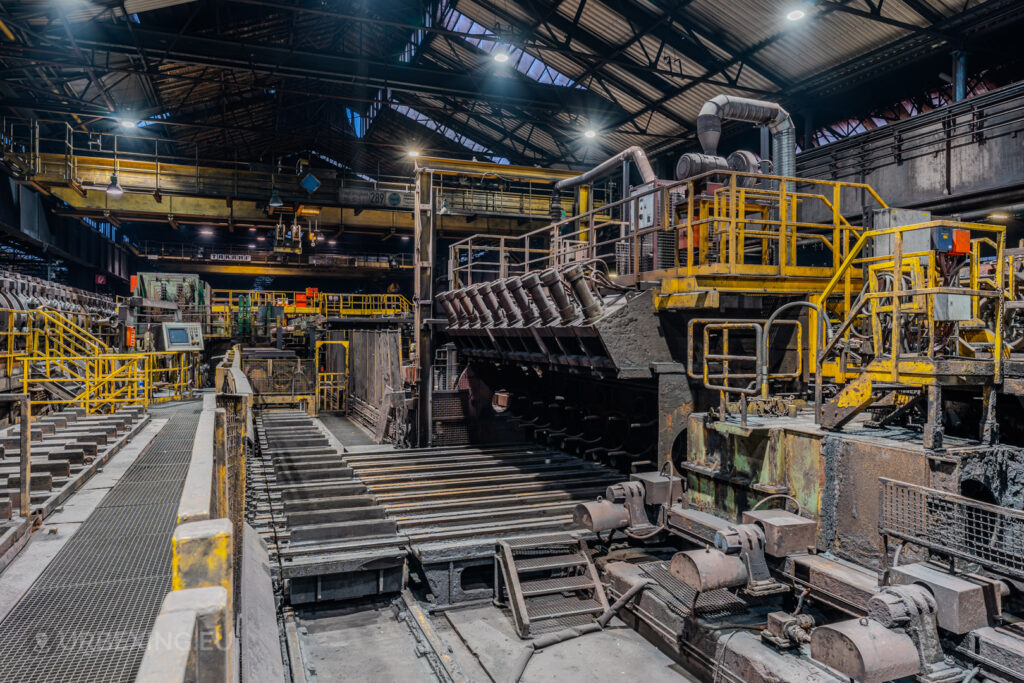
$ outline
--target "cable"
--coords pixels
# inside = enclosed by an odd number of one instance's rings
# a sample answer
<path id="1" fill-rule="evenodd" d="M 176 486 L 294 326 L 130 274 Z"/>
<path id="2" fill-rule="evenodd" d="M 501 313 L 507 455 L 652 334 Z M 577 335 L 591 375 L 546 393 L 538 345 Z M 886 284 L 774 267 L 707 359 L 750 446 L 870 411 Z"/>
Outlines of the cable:
<path id="1" fill-rule="evenodd" d="M 784 498 L 793 502 L 797 506 L 799 515 L 803 516 L 804 509 L 800 503 L 793 496 L 786 494 L 773 494 L 761 500 L 751 508 L 751 512 L 759 509 L 761 505 L 773 499 Z"/>

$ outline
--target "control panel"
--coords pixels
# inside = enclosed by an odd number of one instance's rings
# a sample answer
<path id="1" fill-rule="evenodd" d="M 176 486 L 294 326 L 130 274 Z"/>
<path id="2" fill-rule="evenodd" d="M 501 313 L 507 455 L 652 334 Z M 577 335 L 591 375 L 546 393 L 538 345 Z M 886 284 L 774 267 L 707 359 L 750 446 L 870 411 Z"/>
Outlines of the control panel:
<path id="1" fill-rule="evenodd" d="M 160 331 L 157 338 L 160 351 L 195 351 L 204 349 L 202 331 L 199 323 L 189 322 L 163 322 L 160 327 Z"/>

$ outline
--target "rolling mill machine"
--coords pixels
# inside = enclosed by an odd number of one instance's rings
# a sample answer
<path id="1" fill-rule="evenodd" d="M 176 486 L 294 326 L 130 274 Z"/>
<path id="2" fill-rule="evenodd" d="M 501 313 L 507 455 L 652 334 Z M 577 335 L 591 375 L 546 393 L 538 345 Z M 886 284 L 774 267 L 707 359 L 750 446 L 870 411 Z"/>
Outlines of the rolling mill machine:
<path id="1" fill-rule="evenodd" d="M 554 184 L 553 205 L 573 190 L 577 213 L 514 239 L 480 235 L 453 244 L 449 251 L 449 289 L 435 297 L 483 417 L 515 426 L 544 446 L 613 468 L 621 478 L 595 500 L 575 506 L 575 529 L 560 538 L 525 537 L 497 542 L 495 597 L 509 606 L 521 634 L 539 647 L 603 626 L 611 604 L 629 624 L 708 680 L 1024 681 L 1024 632 L 1017 627 L 1024 568 L 1024 441 L 1009 414 L 1019 413 L 1022 390 L 1020 250 L 1006 249 L 1004 228 L 891 207 L 868 185 L 795 177 L 793 124 L 777 104 L 720 95 L 706 103 L 697 122 L 702 151 L 681 156 L 673 180 L 658 179 L 639 147 L 627 150 L 589 172 Z M 720 157 L 717 142 L 726 118 L 768 128 L 773 145 L 771 162 L 744 150 Z M 626 162 L 636 167 L 644 181 L 615 201 L 594 207 L 588 187 Z"/>

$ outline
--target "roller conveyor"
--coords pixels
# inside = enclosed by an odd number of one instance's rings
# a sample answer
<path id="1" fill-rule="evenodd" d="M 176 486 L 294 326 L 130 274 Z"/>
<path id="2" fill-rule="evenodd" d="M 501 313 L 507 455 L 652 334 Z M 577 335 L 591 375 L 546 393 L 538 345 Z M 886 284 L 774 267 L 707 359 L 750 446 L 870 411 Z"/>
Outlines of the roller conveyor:
<path id="1" fill-rule="evenodd" d="M 349 598 L 401 588 L 408 557 L 425 577 L 440 604 L 488 596 L 491 589 L 476 585 L 484 571 L 490 570 L 496 540 L 556 532 L 579 533 L 571 516 L 575 504 L 600 494 L 620 477 L 610 470 L 559 451 L 520 444 L 507 444 L 343 453 L 330 443 L 318 424 L 303 413 L 292 411 L 266 411 L 255 420 L 262 457 L 250 464 L 251 489 L 259 492 L 252 516 L 270 542 L 276 546 L 282 578 L 288 581 L 292 603 Z"/>

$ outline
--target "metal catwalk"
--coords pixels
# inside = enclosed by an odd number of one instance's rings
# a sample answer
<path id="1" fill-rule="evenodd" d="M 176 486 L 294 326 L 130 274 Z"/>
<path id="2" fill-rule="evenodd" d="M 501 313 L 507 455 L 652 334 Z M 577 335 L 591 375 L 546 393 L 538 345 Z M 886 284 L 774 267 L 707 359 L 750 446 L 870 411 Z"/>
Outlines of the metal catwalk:
<path id="1" fill-rule="evenodd" d="M 0 668 L 4 680 L 22 682 L 133 681 L 162 601 L 171 588 L 171 538 L 175 524 L 177 507 L 190 458 L 202 402 L 191 402 L 152 411 L 170 417 L 167 423 L 68 541 L 0 625 Z"/>

